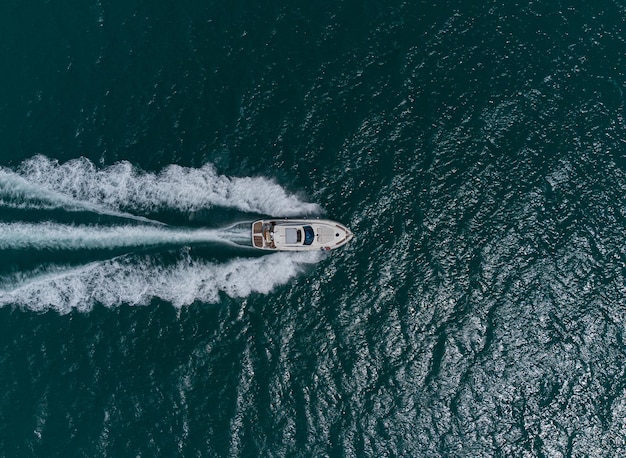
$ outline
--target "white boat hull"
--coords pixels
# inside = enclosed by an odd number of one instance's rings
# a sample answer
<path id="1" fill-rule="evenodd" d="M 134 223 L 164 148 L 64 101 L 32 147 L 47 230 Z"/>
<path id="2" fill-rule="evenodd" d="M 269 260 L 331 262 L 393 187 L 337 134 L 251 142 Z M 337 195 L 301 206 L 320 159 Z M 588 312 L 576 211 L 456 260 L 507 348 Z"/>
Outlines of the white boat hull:
<path id="1" fill-rule="evenodd" d="M 352 239 L 353 235 L 349 229 L 335 221 L 318 219 L 271 219 L 255 221 L 252 225 L 252 244 L 255 248 L 274 251 L 328 251 L 343 246 Z"/>

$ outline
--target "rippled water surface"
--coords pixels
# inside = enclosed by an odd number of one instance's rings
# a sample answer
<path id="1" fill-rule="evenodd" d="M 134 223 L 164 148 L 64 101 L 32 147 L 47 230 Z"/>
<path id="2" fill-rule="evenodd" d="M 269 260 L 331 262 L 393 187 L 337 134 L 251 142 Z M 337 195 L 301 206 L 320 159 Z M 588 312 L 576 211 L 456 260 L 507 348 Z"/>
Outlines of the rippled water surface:
<path id="1" fill-rule="evenodd" d="M 624 222 L 626 217 L 625 6 L 620 1 L 531 3 L 522 5 L 408 2 L 236 3 L 185 1 L 172 4 L 72 0 L 60 3 L 4 2 L 0 18 L 0 237 L 0 456 L 619 456 L 626 453 L 625 276 Z M 346 247 L 330 253 L 262 253 L 250 248 L 245 224 L 267 215 L 325 217 L 345 223 L 357 236 Z"/>

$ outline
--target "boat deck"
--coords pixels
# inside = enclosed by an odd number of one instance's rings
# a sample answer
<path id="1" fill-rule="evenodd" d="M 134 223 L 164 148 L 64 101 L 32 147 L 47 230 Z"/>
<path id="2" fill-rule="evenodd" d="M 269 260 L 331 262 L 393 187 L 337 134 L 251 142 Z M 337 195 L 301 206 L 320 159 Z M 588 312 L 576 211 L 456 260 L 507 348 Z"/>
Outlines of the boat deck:
<path id="1" fill-rule="evenodd" d="M 305 251 L 320 250 L 327 251 L 342 246 L 353 238 L 353 234 L 344 226 L 331 220 L 309 219 L 284 219 L 280 220 L 260 220 L 252 223 L 252 243 L 255 248 L 267 250 L 290 251 Z"/>

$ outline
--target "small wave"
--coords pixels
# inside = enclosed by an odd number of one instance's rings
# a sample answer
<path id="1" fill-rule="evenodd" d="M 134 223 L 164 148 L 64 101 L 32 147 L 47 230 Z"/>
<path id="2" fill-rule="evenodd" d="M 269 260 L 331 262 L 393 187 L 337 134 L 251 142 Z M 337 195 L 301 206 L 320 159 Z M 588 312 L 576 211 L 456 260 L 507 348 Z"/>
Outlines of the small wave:
<path id="1" fill-rule="evenodd" d="M 188 212 L 214 207 L 234 208 L 242 211 L 263 214 L 286 216 L 321 213 L 321 208 L 316 204 L 304 202 L 270 179 L 259 177 L 230 177 L 218 175 L 211 163 L 198 168 L 188 168 L 170 164 L 157 174 L 142 171 L 125 161 L 100 169 L 86 158 L 74 159 L 62 164 L 55 160 L 39 155 L 25 161 L 14 171 L 0 167 L 0 198 L 20 201 L 26 199 L 40 205 L 55 205 L 61 207 L 88 209 L 96 211 L 149 213 L 161 210 Z"/>
<path id="2" fill-rule="evenodd" d="M 187 256 L 172 265 L 163 265 L 158 259 L 149 257 L 128 256 L 92 263 L 75 268 L 51 268 L 32 277 L 6 278 L 0 291 L 0 306 L 17 306 L 36 311 L 55 310 L 63 315 L 74 310 L 89 311 L 97 304 L 112 307 L 123 305 L 147 305 L 156 298 L 169 302 L 178 308 L 199 301 L 205 303 L 219 303 L 221 293 L 233 298 L 242 298 L 254 293 L 267 294 L 278 286 L 285 284 L 304 269 L 306 265 L 318 262 L 323 254 L 315 252 L 301 253 L 276 253 L 258 258 L 238 258 L 223 264 L 210 263 L 193 259 Z"/>

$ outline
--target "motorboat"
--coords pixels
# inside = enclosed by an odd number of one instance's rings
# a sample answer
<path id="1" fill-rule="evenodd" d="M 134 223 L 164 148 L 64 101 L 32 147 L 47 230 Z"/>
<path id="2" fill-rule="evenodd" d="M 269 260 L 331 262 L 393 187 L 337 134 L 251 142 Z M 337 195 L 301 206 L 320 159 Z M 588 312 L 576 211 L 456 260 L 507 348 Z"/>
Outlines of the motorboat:
<path id="1" fill-rule="evenodd" d="M 353 238 L 352 232 L 341 224 L 331 220 L 315 219 L 271 219 L 255 221 L 252 225 L 252 243 L 255 248 L 266 250 L 281 251 L 312 251 L 317 250 L 328 251 L 343 246 Z"/>

